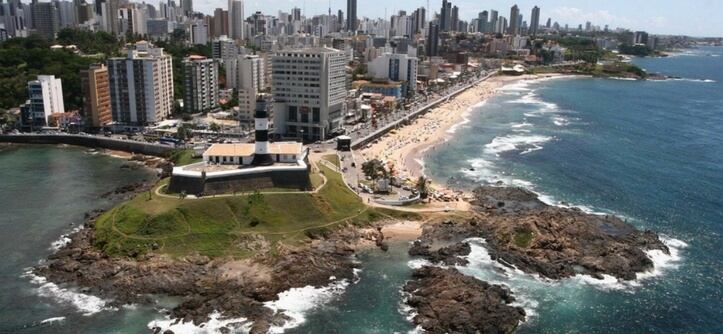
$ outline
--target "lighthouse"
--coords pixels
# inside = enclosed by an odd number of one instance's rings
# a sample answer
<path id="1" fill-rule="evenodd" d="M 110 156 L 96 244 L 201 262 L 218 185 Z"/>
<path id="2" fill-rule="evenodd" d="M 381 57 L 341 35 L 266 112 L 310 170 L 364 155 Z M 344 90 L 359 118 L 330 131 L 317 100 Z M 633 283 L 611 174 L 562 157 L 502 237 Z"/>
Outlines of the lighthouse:
<path id="1" fill-rule="evenodd" d="M 264 95 L 260 94 L 257 98 L 254 116 L 255 122 L 255 141 L 254 156 L 251 164 L 255 166 L 268 166 L 274 164 L 274 160 L 269 153 L 268 130 L 269 126 L 268 115 L 266 108 L 266 100 Z"/>

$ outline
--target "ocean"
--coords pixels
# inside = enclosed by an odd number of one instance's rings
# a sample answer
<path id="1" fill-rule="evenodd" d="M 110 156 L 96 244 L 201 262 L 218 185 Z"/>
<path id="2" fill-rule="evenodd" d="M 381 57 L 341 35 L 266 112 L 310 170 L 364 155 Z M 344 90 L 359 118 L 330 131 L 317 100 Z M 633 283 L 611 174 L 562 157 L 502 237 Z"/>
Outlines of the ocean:
<path id="1" fill-rule="evenodd" d="M 723 314 L 723 253 L 719 245 L 723 231 L 723 82 L 723 48 L 704 47 L 674 54 L 670 57 L 632 60 L 646 70 L 676 77 L 666 81 L 635 81 L 583 78 L 564 78 L 524 81 L 502 88 L 499 95 L 467 111 L 464 121 L 450 131 L 451 139 L 425 155 L 426 172 L 435 182 L 468 191 L 481 184 L 501 182 L 534 190 L 549 204 L 578 206 L 590 212 L 618 215 L 640 229 L 649 229 L 661 235 L 671 249 L 671 256 L 650 252 L 657 269 L 625 284 L 610 278 L 598 280 L 583 276 L 554 282 L 519 272 L 501 275 L 485 251 L 485 240 L 473 239 L 469 265 L 459 270 L 484 280 L 509 286 L 529 317 L 517 333 L 720 333 Z M 0 203 L 0 249 L 5 256 L 0 265 L 0 332 L 41 333 L 62 332 L 147 333 L 150 322 L 164 319 L 158 310 L 173 303 L 159 298 L 158 305 L 105 309 L 103 301 L 79 293 L 71 287 L 57 287 L 24 273 L 52 253 L 52 244 L 82 221 L 83 212 L 110 204 L 96 197 L 127 181 L 154 176 L 145 171 L 119 171 L 122 160 L 104 156 L 85 154 L 83 149 L 46 146 L 27 146 L 0 152 L 2 199 Z M 297 333 L 415 333 L 399 291 L 412 270 L 423 263 L 406 255 L 407 244 L 397 244 L 385 254 L 377 250 L 361 252 L 356 256 L 363 266 L 356 280 L 322 289 L 296 289 L 269 307 L 286 309 L 296 322 L 274 332 Z M 217 320 L 202 329 L 210 334 L 222 322 Z M 201 330 L 197 328 L 173 328 L 177 333 Z"/>

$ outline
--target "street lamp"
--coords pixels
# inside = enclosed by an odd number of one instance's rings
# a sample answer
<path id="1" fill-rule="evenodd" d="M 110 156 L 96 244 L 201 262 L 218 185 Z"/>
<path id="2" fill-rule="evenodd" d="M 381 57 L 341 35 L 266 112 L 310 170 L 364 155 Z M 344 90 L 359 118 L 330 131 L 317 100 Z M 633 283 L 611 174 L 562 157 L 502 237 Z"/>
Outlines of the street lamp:
<path id="1" fill-rule="evenodd" d="M 304 128 L 300 129 L 301 137 L 301 141 L 303 145 L 304 139 L 304 129 L 302 129 Z"/>

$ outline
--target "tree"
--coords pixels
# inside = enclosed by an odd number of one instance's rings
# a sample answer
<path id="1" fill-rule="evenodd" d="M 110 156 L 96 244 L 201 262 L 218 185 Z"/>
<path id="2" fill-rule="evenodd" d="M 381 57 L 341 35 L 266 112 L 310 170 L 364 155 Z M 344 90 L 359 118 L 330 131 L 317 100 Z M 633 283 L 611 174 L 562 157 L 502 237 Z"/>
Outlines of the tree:
<path id="1" fill-rule="evenodd" d="M 193 133 L 192 130 L 196 127 L 192 124 L 186 123 L 182 123 L 179 127 L 177 133 L 178 138 L 185 141 L 193 137 Z"/>
<path id="2" fill-rule="evenodd" d="M 415 184 L 415 188 L 420 194 L 420 198 L 424 199 L 428 197 L 429 187 L 428 185 L 429 181 L 425 176 L 419 176 Z"/>
<path id="3" fill-rule="evenodd" d="M 218 132 L 222 129 L 221 128 L 216 122 L 211 122 L 211 124 L 209 126 L 209 130 L 211 130 L 213 132 Z"/>

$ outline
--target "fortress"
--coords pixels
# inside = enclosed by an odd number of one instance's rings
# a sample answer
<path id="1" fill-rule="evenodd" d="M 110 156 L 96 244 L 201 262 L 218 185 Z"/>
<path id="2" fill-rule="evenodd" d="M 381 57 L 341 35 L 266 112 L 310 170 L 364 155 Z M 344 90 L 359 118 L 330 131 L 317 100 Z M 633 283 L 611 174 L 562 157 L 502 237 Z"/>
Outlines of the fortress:
<path id="1" fill-rule="evenodd" d="M 265 188 L 286 188 L 304 191 L 311 189 L 311 183 L 309 178 L 308 149 L 298 142 L 282 142 L 270 143 L 268 133 L 269 125 L 266 98 L 262 95 L 258 95 L 254 116 L 255 120 L 255 142 L 238 144 L 214 144 L 203 153 L 203 162 L 179 167 L 174 167 L 168 187 L 168 193 L 174 193 L 203 194 L 207 195 L 240 191 L 250 191 Z"/>

